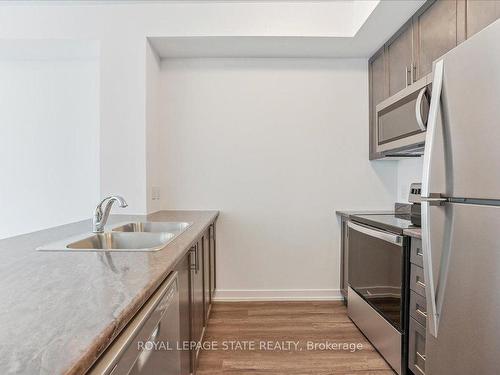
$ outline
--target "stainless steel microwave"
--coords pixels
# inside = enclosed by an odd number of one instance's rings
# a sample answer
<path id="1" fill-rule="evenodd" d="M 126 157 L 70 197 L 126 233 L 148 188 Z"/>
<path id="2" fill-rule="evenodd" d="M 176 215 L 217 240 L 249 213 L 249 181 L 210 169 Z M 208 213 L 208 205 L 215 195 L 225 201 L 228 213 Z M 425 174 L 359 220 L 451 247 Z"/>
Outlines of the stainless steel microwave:
<path id="1" fill-rule="evenodd" d="M 376 143 L 376 151 L 386 156 L 413 156 L 422 155 L 424 148 L 426 127 L 430 101 L 430 88 L 432 77 L 433 76 L 429 75 L 419 80 L 387 99 L 380 103 L 376 107 L 376 125 L 375 129 Z"/>

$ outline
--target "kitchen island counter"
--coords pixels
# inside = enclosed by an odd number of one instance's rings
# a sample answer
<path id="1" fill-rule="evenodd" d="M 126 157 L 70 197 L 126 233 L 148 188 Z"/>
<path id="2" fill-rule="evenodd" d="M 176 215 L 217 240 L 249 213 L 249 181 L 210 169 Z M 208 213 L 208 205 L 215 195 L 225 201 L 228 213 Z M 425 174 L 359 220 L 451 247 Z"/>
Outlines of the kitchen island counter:
<path id="1" fill-rule="evenodd" d="M 0 373 L 84 374 L 108 345 L 148 299 L 200 235 L 218 218 L 218 211 L 173 211 L 160 211 L 150 215 L 111 215 L 105 230 L 127 221 L 176 221 L 193 222 L 188 228 L 161 250 L 154 252 L 82 252 L 75 250 L 53 252 L 35 250 L 38 246 L 91 231 L 91 219 L 6 239 L 0 241 L 0 296 L 2 303 L 0 314 L 3 324 L 0 335 Z"/>

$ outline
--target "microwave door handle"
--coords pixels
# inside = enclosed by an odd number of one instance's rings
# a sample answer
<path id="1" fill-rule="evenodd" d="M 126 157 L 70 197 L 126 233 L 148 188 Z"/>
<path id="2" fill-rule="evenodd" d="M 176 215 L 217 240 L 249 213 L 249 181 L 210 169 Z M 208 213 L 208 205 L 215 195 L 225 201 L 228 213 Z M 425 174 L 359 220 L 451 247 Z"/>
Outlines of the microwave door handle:
<path id="1" fill-rule="evenodd" d="M 427 88 L 425 86 L 419 93 L 416 102 L 415 108 L 416 116 L 416 120 L 418 125 L 421 130 L 422 131 L 426 131 L 426 125 L 423 120 L 422 115 L 422 101 L 426 92 Z"/>
<path id="2" fill-rule="evenodd" d="M 348 227 L 356 231 L 367 235 L 373 237 L 380 239 L 384 241 L 389 242 L 396 245 L 401 246 L 403 245 L 403 237 L 398 235 L 393 234 L 376 230 L 360 225 L 354 223 L 350 221 L 348 224 Z"/>

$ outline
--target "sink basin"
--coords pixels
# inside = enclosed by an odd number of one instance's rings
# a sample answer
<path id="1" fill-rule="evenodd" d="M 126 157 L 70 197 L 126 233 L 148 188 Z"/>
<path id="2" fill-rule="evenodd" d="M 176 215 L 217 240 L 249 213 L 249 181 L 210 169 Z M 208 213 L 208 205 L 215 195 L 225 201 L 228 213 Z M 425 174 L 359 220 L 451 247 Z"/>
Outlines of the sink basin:
<path id="1" fill-rule="evenodd" d="M 134 251 L 147 252 L 156 251 L 161 249 L 174 238 L 179 234 L 169 232 L 151 233 L 136 233 L 114 232 L 106 232 L 104 233 L 94 233 L 80 236 L 49 244 L 38 248 L 37 250 L 48 251 Z"/>
<path id="2" fill-rule="evenodd" d="M 36 249 L 43 251 L 127 251 L 148 252 L 160 250 L 167 244 L 187 229 L 193 223 L 183 222 L 129 222 L 117 226 L 110 232 L 85 234 L 42 246 Z"/>
<path id="3" fill-rule="evenodd" d="M 131 222 L 111 229 L 115 232 L 152 232 L 156 233 L 161 232 L 166 232 L 175 233 L 179 234 L 186 230 L 192 223 L 184 222 Z"/>
<path id="4" fill-rule="evenodd" d="M 164 232 L 160 233 L 117 233 L 109 232 L 107 233 L 100 233 L 66 245 L 70 249 L 86 249 L 109 250 L 132 250 L 153 251 L 158 250 L 171 240 L 175 235 L 171 233 Z"/>

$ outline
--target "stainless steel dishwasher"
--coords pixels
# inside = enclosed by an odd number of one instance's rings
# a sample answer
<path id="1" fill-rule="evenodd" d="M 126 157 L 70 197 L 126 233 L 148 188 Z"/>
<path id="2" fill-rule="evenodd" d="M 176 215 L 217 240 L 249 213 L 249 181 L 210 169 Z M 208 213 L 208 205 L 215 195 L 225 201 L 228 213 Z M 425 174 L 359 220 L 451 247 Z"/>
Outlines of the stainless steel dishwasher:
<path id="1" fill-rule="evenodd" d="M 163 283 L 108 348 L 88 373 L 94 375 L 100 374 L 111 375 L 134 374 L 161 375 L 181 375 L 180 353 L 177 349 L 180 333 L 179 296 L 177 272 L 173 272 Z"/>

